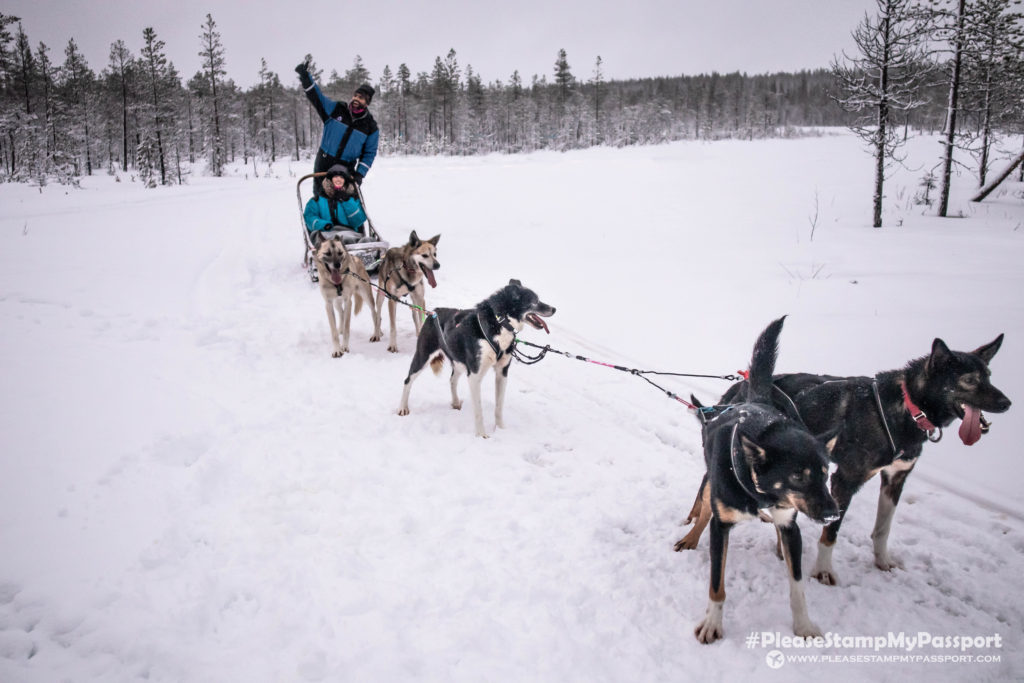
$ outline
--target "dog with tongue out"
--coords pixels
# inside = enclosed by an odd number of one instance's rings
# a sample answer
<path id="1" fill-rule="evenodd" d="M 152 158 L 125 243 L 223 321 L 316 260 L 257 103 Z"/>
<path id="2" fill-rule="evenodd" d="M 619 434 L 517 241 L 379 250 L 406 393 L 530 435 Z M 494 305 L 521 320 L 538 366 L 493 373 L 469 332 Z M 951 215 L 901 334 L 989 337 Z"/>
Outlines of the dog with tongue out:
<path id="1" fill-rule="evenodd" d="M 872 536 L 876 567 L 886 571 L 903 566 L 888 553 L 888 538 L 895 511 L 907 478 L 921 454 L 924 443 L 941 439 L 943 428 L 960 418 L 959 436 L 964 445 L 974 445 L 990 429 L 983 413 L 1003 413 L 1011 407 L 1011 400 L 992 384 L 989 365 L 1004 340 L 1002 333 L 991 342 L 968 352 L 951 350 L 942 339 L 935 338 L 928 356 L 912 360 L 903 369 L 881 372 L 872 377 L 844 377 L 804 373 L 775 375 L 773 403 L 781 409 L 796 410 L 813 435 L 839 434 L 830 456 L 836 467 L 830 479 L 830 489 L 841 516 L 823 528 L 812 576 L 831 586 L 839 581 L 832 565 L 832 554 L 841 524 L 854 494 L 877 473 L 881 480 L 877 514 Z M 741 402 L 747 389 L 745 381 L 732 386 L 718 402 L 721 406 Z M 684 548 L 696 547 L 702 529 L 700 521 L 681 543 Z M 711 513 L 702 511 L 701 490 L 690 517 L 704 521 Z"/>

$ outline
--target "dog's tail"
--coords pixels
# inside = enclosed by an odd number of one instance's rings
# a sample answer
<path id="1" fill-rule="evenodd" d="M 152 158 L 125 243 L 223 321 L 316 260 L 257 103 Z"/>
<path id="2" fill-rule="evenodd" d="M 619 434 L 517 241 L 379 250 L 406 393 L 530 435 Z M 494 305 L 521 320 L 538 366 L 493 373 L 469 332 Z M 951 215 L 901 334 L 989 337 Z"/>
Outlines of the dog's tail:
<path id="1" fill-rule="evenodd" d="M 372 307 L 374 306 L 372 290 L 371 291 L 370 285 L 365 282 L 361 281 L 355 291 L 354 314 L 358 315 L 363 305 L 364 301 Z"/>
<path id="2" fill-rule="evenodd" d="M 770 402 L 772 389 L 772 379 L 778 355 L 778 340 L 786 315 L 768 325 L 758 338 L 755 344 L 751 360 L 749 376 L 748 401 Z"/>

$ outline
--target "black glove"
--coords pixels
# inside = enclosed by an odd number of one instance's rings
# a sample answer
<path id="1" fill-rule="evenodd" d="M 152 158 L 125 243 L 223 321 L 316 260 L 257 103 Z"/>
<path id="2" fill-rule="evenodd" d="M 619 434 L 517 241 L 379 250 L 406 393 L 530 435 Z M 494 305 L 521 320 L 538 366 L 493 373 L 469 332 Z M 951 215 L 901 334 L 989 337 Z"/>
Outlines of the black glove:
<path id="1" fill-rule="evenodd" d="M 358 185 L 361 186 L 361 185 L 363 181 L 363 176 L 358 173 L 353 173 L 352 176 L 353 181 Z"/>
<path id="2" fill-rule="evenodd" d="M 309 65 L 309 61 L 304 61 L 295 67 L 296 72 L 300 78 L 300 82 L 304 88 L 309 88 L 312 84 L 312 79 L 308 71 Z"/>

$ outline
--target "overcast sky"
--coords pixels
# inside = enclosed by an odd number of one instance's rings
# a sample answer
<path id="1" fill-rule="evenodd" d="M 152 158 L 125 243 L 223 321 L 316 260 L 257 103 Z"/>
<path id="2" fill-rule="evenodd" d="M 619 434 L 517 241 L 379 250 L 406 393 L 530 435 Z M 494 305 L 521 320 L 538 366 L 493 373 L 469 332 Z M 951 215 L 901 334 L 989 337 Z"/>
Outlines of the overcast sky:
<path id="1" fill-rule="evenodd" d="M 182 77 L 187 80 L 200 69 L 200 35 L 206 14 L 211 13 L 223 40 L 228 76 L 245 88 L 255 83 L 262 57 L 287 85 L 296 79 L 292 69 L 308 51 L 325 72 L 348 70 L 358 54 L 376 81 L 387 64 L 394 71 L 404 62 L 413 74 L 430 71 L 436 58 L 455 48 L 460 66 L 472 65 L 485 82 L 506 81 L 516 69 L 527 83 L 534 74 L 551 77 L 558 49 L 565 48 L 573 74 L 582 81 L 592 76 L 595 59 L 600 54 L 606 79 L 738 71 L 759 73 L 827 67 L 833 55 L 852 46 L 850 33 L 876 0 L 635 0 L 631 1 L 527 0 L 492 2 L 485 0 L 372 0 L 331 2 L 266 0 L 3 0 L 0 12 L 19 17 L 33 47 L 46 42 L 54 62 L 61 63 L 68 40 L 73 38 L 95 72 L 107 67 L 110 44 L 120 38 L 137 56 L 145 26 L 154 28 Z"/>

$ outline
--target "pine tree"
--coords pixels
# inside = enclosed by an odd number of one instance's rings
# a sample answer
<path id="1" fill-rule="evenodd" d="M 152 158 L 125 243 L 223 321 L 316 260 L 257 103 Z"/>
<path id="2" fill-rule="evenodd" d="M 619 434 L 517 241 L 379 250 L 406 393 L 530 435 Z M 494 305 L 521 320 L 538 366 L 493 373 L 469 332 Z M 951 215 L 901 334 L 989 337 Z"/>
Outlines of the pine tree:
<path id="1" fill-rule="evenodd" d="M 593 140 L 594 144 L 600 144 L 603 140 L 601 129 L 601 122 L 600 109 L 603 92 L 604 80 L 602 67 L 603 63 L 600 54 L 596 59 L 593 73 L 591 81 L 594 91 L 594 125 L 595 135 Z"/>
<path id="2" fill-rule="evenodd" d="M 77 175 L 80 155 L 84 152 L 86 175 L 91 175 L 93 170 L 92 155 L 92 138 L 90 128 L 90 123 L 95 86 L 95 76 L 72 38 L 65 49 L 65 60 L 61 68 L 61 77 L 64 93 L 64 106 L 70 119 L 67 126 L 74 147 L 71 153 L 74 157 L 75 175 Z"/>
<path id="3" fill-rule="evenodd" d="M 153 28 L 147 27 L 143 32 L 144 44 L 140 54 L 139 69 L 141 83 L 146 95 L 145 107 L 147 124 L 143 130 L 146 154 L 140 162 L 154 163 L 159 170 L 159 183 L 163 185 L 169 184 L 166 155 L 164 143 L 165 129 L 169 119 L 173 119 L 173 112 L 168 105 L 168 99 L 171 93 L 168 75 L 168 61 L 164 52 L 165 43 L 158 39 Z M 155 172 L 146 176 L 151 178 L 155 177 Z"/>
<path id="4" fill-rule="evenodd" d="M 122 171 L 127 171 L 129 154 L 129 131 L 128 124 L 129 96 L 132 91 L 130 82 L 133 75 L 134 58 L 122 40 L 117 40 L 111 46 L 108 66 L 110 83 L 113 90 L 120 103 L 122 155 Z"/>
<path id="5" fill-rule="evenodd" d="M 202 49 L 198 54 L 203 60 L 203 73 L 208 83 L 211 109 L 212 137 L 208 151 L 211 171 L 217 177 L 222 176 L 226 157 L 226 152 L 221 125 L 221 103 L 219 90 L 223 89 L 223 78 L 226 74 L 224 53 L 220 33 L 216 31 L 216 23 L 208 13 L 200 35 Z"/>

